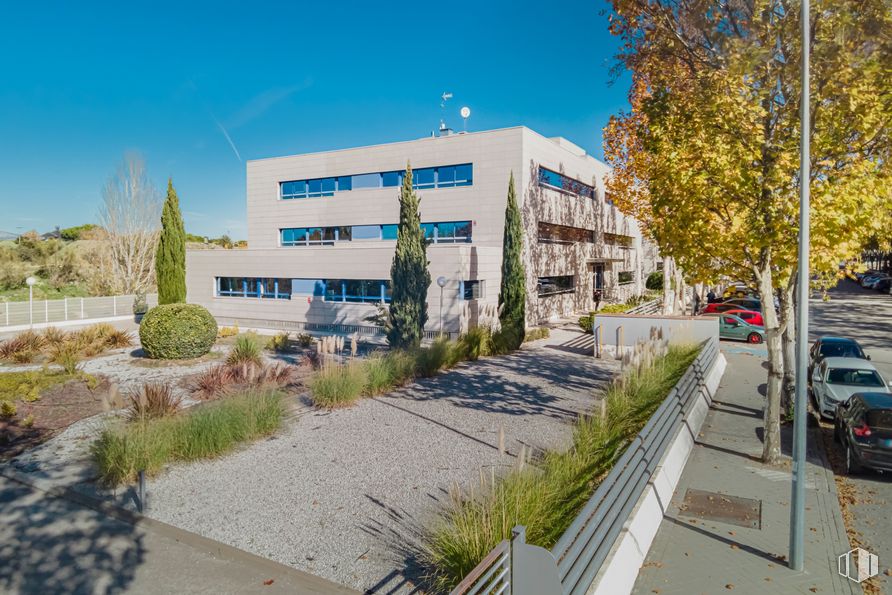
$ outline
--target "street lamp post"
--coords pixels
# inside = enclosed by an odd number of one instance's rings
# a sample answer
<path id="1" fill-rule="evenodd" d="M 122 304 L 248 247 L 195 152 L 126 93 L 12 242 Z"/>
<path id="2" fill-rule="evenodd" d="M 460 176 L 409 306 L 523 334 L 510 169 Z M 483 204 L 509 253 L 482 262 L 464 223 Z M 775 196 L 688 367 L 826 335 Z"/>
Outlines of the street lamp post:
<path id="1" fill-rule="evenodd" d="M 804 552 L 805 478 L 806 424 L 808 339 L 809 253 L 810 231 L 809 211 L 810 153 L 810 90 L 809 86 L 810 34 L 810 13 L 809 0 L 802 0 L 801 11 L 801 40 L 802 46 L 800 118 L 800 186 L 798 266 L 796 328 L 796 360 L 791 512 L 789 567 L 797 572 L 803 569 Z"/>
<path id="2" fill-rule="evenodd" d="M 33 327 L 33 287 L 37 280 L 34 276 L 30 276 L 26 279 L 26 283 L 29 288 L 29 324 L 32 329 Z"/>
<path id="3" fill-rule="evenodd" d="M 436 281 L 438 286 L 440 287 L 440 300 L 439 315 L 440 319 L 439 330 L 440 335 L 444 334 L 443 333 L 443 291 L 446 284 L 448 280 L 443 276 L 439 276 Z"/>

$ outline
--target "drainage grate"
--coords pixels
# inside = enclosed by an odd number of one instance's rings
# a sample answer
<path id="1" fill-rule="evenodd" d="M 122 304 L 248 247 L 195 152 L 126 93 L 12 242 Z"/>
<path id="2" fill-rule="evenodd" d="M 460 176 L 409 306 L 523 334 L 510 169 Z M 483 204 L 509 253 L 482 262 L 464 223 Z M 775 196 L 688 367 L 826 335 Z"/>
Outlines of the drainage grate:
<path id="1" fill-rule="evenodd" d="M 719 522 L 757 529 L 761 529 L 761 500 L 738 497 L 720 493 L 693 489 L 688 489 L 685 494 L 684 500 L 680 508 L 680 515 L 701 520 Z"/>

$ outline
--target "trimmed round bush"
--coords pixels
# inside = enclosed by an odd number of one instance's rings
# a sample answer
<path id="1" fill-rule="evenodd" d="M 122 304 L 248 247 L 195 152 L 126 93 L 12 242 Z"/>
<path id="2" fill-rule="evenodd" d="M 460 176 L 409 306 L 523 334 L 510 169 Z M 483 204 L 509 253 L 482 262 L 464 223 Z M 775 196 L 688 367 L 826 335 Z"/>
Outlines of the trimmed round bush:
<path id="1" fill-rule="evenodd" d="M 196 304 L 175 303 L 156 306 L 146 313 L 140 324 L 139 333 L 143 349 L 150 359 L 186 359 L 199 357 L 208 353 L 215 341 L 218 329 L 216 321 L 206 308 Z"/>
<path id="2" fill-rule="evenodd" d="M 663 271 L 654 271 L 648 275 L 645 285 L 647 289 L 652 290 L 662 290 L 664 281 L 663 278 Z"/>

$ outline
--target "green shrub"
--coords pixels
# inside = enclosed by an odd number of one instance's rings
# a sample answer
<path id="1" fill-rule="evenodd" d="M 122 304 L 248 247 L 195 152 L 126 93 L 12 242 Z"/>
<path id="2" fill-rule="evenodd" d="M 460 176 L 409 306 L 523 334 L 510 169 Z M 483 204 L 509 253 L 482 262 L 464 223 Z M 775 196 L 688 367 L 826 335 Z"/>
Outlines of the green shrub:
<path id="1" fill-rule="evenodd" d="M 467 358 L 472 361 L 476 361 L 479 357 L 483 357 L 491 354 L 492 350 L 492 340 L 493 338 L 491 329 L 479 326 L 471 329 L 459 338 L 459 343 L 462 345 Z"/>
<path id="2" fill-rule="evenodd" d="M 416 372 L 420 377 L 431 377 L 437 374 L 450 363 L 452 352 L 451 344 L 449 340 L 441 337 L 433 341 L 429 347 L 423 347 L 415 350 Z"/>
<path id="3" fill-rule="evenodd" d="M 260 339 L 257 335 L 249 334 L 244 334 L 237 337 L 234 345 L 227 357 L 226 362 L 229 366 L 241 365 L 245 364 L 258 366 L 262 364 L 262 351 L 260 343 Z"/>
<path id="4" fill-rule="evenodd" d="M 290 344 L 290 340 L 289 333 L 283 331 L 273 336 L 267 341 L 266 348 L 276 352 L 283 352 L 288 351 Z"/>
<path id="5" fill-rule="evenodd" d="M 602 306 L 599 312 L 603 314 L 614 313 L 624 313 L 633 306 L 626 303 L 613 303 L 611 304 L 606 304 Z"/>
<path id="6" fill-rule="evenodd" d="M 367 385 L 367 373 L 364 365 L 357 361 L 352 361 L 346 364 L 338 364 L 332 363 L 325 365 L 312 376 L 309 381 L 309 387 L 312 399 L 315 405 L 329 409 L 347 406 L 359 399 Z"/>
<path id="7" fill-rule="evenodd" d="M 98 467 L 100 479 L 103 483 L 113 486 L 136 478 L 138 471 L 144 470 L 150 475 L 156 473 L 170 462 L 195 460 L 219 456 L 233 449 L 238 444 L 272 434 L 281 424 L 284 414 L 284 404 L 280 393 L 276 391 L 252 391 L 210 404 L 199 406 L 188 412 L 158 419 L 137 421 L 106 428 L 92 446 L 92 453 Z"/>
<path id="8" fill-rule="evenodd" d="M 550 332 L 549 328 L 545 327 L 538 327 L 527 330 L 524 342 L 529 342 L 549 338 L 550 336 Z"/>
<path id="9" fill-rule="evenodd" d="M 20 398 L 26 401 L 33 401 L 38 400 L 41 392 L 51 387 L 65 382 L 73 378 L 61 370 L 44 369 L 42 370 L 35 370 L 8 372 L 0 373 L 0 401 L 13 401 Z"/>
<path id="10" fill-rule="evenodd" d="M 656 271 L 649 274 L 647 278 L 645 283 L 645 287 L 650 290 L 662 290 L 664 282 L 663 271 Z"/>
<path id="11" fill-rule="evenodd" d="M 378 395 L 387 392 L 393 388 L 398 384 L 395 375 L 394 367 L 391 359 L 386 355 L 376 353 L 361 363 L 365 369 L 366 383 L 362 393 L 371 396 Z"/>
<path id="12" fill-rule="evenodd" d="M 0 417 L 5 418 L 11 418 L 16 416 L 17 410 L 17 406 L 13 402 L 9 401 L 0 401 Z"/>
<path id="13" fill-rule="evenodd" d="M 176 303 L 156 306 L 147 313 L 141 322 L 139 332 L 143 349 L 150 359 L 185 359 L 199 357 L 208 353 L 213 345 L 217 334 L 217 323 L 211 314 L 201 305 Z"/>
<path id="14" fill-rule="evenodd" d="M 314 337 L 307 333 L 302 333 L 297 335 L 296 340 L 299 346 L 303 348 L 307 348 L 311 347 L 314 341 Z"/>
<path id="15" fill-rule="evenodd" d="M 621 455 L 627 444 L 643 426 L 692 362 L 699 349 L 695 347 L 672 347 L 666 356 L 656 359 L 653 365 L 639 374 L 630 371 L 622 383 L 616 383 L 606 392 L 606 416 L 583 417 L 575 425 L 572 446 L 567 451 L 548 451 L 534 468 L 516 468 L 494 482 L 485 480 L 468 495 L 453 493 L 438 522 L 424 534 L 423 560 L 428 578 L 437 590 L 447 591 L 458 582 L 517 525 L 526 525 L 528 543 L 551 548 L 576 516 L 597 487 L 597 478 L 603 477 Z"/>
<path id="16" fill-rule="evenodd" d="M 578 323 L 583 332 L 589 334 L 593 332 L 593 327 L 594 315 L 592 314 L 582 316 L 578 319 Z"/>

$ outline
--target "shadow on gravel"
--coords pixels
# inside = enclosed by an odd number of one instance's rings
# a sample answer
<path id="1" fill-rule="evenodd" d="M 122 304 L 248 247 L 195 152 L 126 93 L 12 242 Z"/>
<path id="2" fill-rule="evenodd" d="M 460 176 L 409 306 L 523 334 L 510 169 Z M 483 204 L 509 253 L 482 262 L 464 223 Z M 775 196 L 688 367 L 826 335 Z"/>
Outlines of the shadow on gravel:
<path id="1" fill-rule="evenodd" d="M 394 565 L 403 567 L 399 570 L 393 570 L 384 576 L 368 589 L 365 593 L 423 593 L 425 584 L 421 545 L 424 533 L 424 529 L 420 523 L 404 510 L 395 508 L 366 493 L 364 497 L 383 510 L 392 524 L 386 525 L 374 520 L 360 526 L 361 530 L 386 544 L 388 550 L 394 557 Z"/>
<path id="2" fill-rule="evenodd" d="M 114 520 L 98 512 L 81 508 L 64 500 L 53 498 L 4 477 L 0 482 L 0 593 L 116 593 L 125 591 L 132 581 L 137 567 L 143 563 L 146 554 L 142 537 L 131 524 Z"/>

